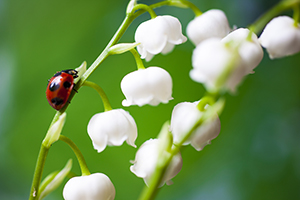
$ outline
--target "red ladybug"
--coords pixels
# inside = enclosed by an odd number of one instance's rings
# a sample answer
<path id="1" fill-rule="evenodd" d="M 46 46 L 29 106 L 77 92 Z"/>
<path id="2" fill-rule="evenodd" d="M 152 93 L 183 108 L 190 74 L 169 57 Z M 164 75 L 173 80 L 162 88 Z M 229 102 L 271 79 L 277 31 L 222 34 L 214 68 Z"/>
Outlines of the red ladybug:
<path id="1" fill-rule="evenodd" d="M 49 78 L 48 85 L 46 91 L 46 96 L 49 103 L 54 109 L 59 110 L 65 105 L 67 101 L 74 86 L 74 78 L 78 78 L 78 73 L 76 70 L 70 69 L 68 70 L 63 70 L 59 72 L 57 72 L 50 80 Z"/>

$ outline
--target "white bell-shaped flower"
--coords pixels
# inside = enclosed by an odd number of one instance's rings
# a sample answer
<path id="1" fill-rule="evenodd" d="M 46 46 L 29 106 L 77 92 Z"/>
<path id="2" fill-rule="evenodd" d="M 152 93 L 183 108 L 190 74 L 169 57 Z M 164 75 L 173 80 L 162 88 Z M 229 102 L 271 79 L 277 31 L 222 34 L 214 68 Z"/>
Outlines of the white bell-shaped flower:
<path id="1" fill-rule="evenodd" d="M 193 68 L 190 72 L 190 76 L 194 81 L 199 82 L 204 84 L 208 91 L 213 91 L 218 90 L 221 86 L 234 92 L 236 90 L 236 86 L 240 83 L 243 78 L 245 74 L 245 68 L 241 66 L 241 58 L 229 45 L 225 45 L 225 43 L 222 43 L 220 39 L 216 38 L 211 38 L 206 40 L 201 43 L 194 49 L 192 57 L 192 62 Z M 231 72 L 227 78 L 224 82 L 223 85 L 219 85 L 218 81 L 223 73 L 227 70 L 228 66 L 232 68 Z"/>
<path id="2" fill-rule="evenodd" d="M 151 177 L 155 170 L 158 160 L 159 155 L 160 155 L 167 152 L 161 152 L 161 148 L 159 147 L 163 146 L 163 141 L 160 139 L 150 139 L 142 144 L 140 148 L 138 150 L 136 154 L 135 159 L 136 160 L 132 161 L 133 165 L 130 168 L 131 172 L 132 172 L 137 176 L 144 179 L 145 184 L 148 185 Z M 167 185 L 173 184 L 172 183 L 171 179 L 177 175 L 181 169 L 182 167 L 182 158 L 180 153 L 179 153 L 174 156 L 173 157 L 169 165 L 166 170 L 159 187 L 163 186 L 166 182 Z"/>
<path id="3" fill-rule="evenodd" d="M 148 68 L 135 71 L 128 74 L 122 79 L 121 83 L 121 87 L 122 91 L 126 98 L 126 99 L 122 101 L 122 105 L 125 106 L 135 105 L 142 106 L 148 104 L 154 106 L 158 105 L 160 103 L 167 103 L 174 98 L 172 98 L 172 79 L 169 73 L 165 70 L 161 68 L 157 67 L 148 67 Z"/>
<path id="4" fill-rule="evenodd" d="M 185 138 L 188 133 L 199 120 L 203 114 L 197 107 L 199 101 L 193 103 L 187 102 L 183 102 L 176 105 L 173 110 L 171 120 L 170 131 L 172 131 L 174 144 L 178 144 Z M 216 113 L 213 118 L 209 119 L 202 123 L 199 127 L 195 129 L 191 135 L 183 144 L 184 145 L 191 144 L 195 149 L 199 151 L 203 149 L 207 144 L 210 144 L 210 141 L 218 136 L 220 132 L 221 126 L 220 121 Z"/>
<path id="5" fill-rule="evenodd" d="M 231 30 L 226 16 L 224 12 L 221 10 L 216 9 L 212 9 L 195 18 L 190 22 L 189 23 L 187 27 L 187 33 L 188 37 L 196 46 L 204 40 L 210 38 L 214 37 L 221 38 L 225 37 L 230 31 Z"/>
<path id="6" fill-rule="evenodd" d="M 126 111 L 122 109 L 115 109 L 105 112 L 96 114 L 90 119 L 87 130 L 90 137 L 92 141 L 94 147 L 98 152 L 102 152 L 106 147 L 107 145 L 114 146 L 121 146 L 126 139 L 127 144 L 132 145 L 130 146 L 136 147 L 135 142 L 137 135 L 137 127 L 135 122 L 132 116 Z"/>
<path id="7" fill-rule="evenodd" d="M 248 37 L 250 33 L 249 29 L 244 28 L 240 28 L 235 30 L 230 33 L 225 37 L 222 40 L 222 42 L 227 43 L 233 47 L 231 48 L 238 48 L 238 51 L 241 58 L 242 64 L 246 69 L 247 74 L 248 73 L 253 73 L 253 69 L 260 63 L 263 57 L 263 51 L 261 46 L 256 35 L 253 33 L 251 34 L 251 38 Z"/>
<path id="8" fill-rule="evenodd" d="M 295 20 L 287 16 L 280 16 L 273 19 L 267 24 L 260 37 L 259 40 L 261 44 L 267 51 L 271 59 L 292 55 L 300 51 L 300 24 L 295 24 Z"/>
<path id="9" fill-rule="evenodd" d="M 142 23 L 138 27 L 135 34 L 135 41 L 141 44 L 137 48 L 138 52 L 140 53 L 141 57 L 146 59 L 146 61 L 150 61 L 154 55 L 161 53 L 166 54 L 173 50 L 174 46 L 185 42 L 187 39 L 182 33 L 182 29 L 180 21 L 176 18 L 172 16 L 166 15 L 164 16 L 158 16 L 155 18 Z"/>
<path id="10" fill-rule="evenodd" d="M 109 178 L 105 174 L 99 173 L 96 173 L 86 176 L 74 177 L 69 180 L 64 187 L 63 192 L 63 196 L 65 200 L 113 200 L 115 197 L 115 188 L 113 184 Z"/>

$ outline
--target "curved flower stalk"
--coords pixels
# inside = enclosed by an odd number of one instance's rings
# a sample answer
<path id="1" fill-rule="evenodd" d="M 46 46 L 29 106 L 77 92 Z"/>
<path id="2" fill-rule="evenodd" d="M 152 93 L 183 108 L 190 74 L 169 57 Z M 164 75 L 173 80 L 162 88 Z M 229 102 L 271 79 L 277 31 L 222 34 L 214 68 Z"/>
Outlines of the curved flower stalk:
<path id="1" fill-rule="evenodd" d="M 295 20 L 287 16 L 280 16 L 273 19 L 267 24 L 260 37 L 259 40 L 261 44 L 267 51 L 271 59 L 279 58 L 287 56 L 292 55 L 300 51 L 300 23 L 295 24 Z"/>
<path id="2" fill-rule="evenodd" d="M 94 147 L 98 152 L 102 152 L 106 147 L 107 145 L 114 146 L 121 146 L 126 139 L 127 144 L 132 145 L 130 146 L 136 147 L 136 145 L 134 144 L 137 137 L 137 127 L 135 122 L 132 116 L 126 111 L 122 109 L 115 109 L 105 112 L 96 114 L 90 119 L 87 130 L 90 137 L 92 141 Z"/>
<path id="3" fill-rule="evenodd" d="M 172 98 L 172 89 L 173 85 L 172 83 L 172 79 L 169 73 L 165 70 L 161 68 L 157 67 L 148 67 L 148 68 L 135 71 L 128 74 L 122 79 L 121 83 L 121 87 L 122 91 L 126 98 L 126 99 L 122 101 L 122 105 L 125 106 L 137 105 L 140 106 L 147 104 L 154 106 L 158 105 L 160 103 L 167 103 L 174 98 Z"/>
<path id="4" fill-rule="evenodd" d="M 206 39 L 214 37 L 218 38 L 222 38 L 226 36 L 231 30 L 227 18 L 225 14 L 222 10 L 214 9 L 207 11 L 201 15 L 198 16 L 191 21 L 189 23 L 187 26 L 187 30 L 186 30 L 188 37 L 196 46 Z"/>
<path id="5" fill-rule="evenodd" d="M 135 34 L 135 41 L 140 44 L 137 49 L 142 58 L 147 60 L 145 61 L 150 61 L 154 55 L 161 53 L 166 54 L 172 51 L 175 45 L 177 45 L 186 42 L 187 38 L 182 34 L 182 28 L 180 22 L 177 18 L 167 15 L 162 16 L 158 16 L 155 18 L 142 23 L 138 27 Z"/>
<path id="6" fill-rule="evenodd" d="M 90 200 L 113 200 L 115 197 L 115 188 L 113 184 L 109 178 L 104 174 L 100 173 L 93 173 L 95 174 L 85 175 L 87 176 L 74 177 L 69 180 L 64 187 L 63 192 L 63 196 L 65 200 L 85 200 L 83 199 Z"/>
<path id="7" fill-rule="evenodd" d="M 130 168 L 131 172 L 132 172 L 137 176 L 144 179 L 145 184 L 148 185 L 151 177 L 155 171 L 157 165 L 159 160 L 158 161 L 160 155 L 166 154 L 170 154 L 164 151 L 161 151 L 161 146 L 164 146 L 162 139 L 150 139 L 142 144 L 140 148 L 138 150 L 136 154 L 135 159 L 132 163 L 133 164 Z M 161 180 L 159 187 L 162 187 L 165 183 L 169 185 L 172 184 L 171 179 L 177 175 L 181 169 L 182 167 L 182 158 L 180 153 L 179 153 L 174 156 L 173 157 L 169 165 L 166 170 L 164 175 Z"/>
<path id="8" fill-rule="evenodd" d="M 199 101 L 193 103 L 187 102 L 183 102 L 176 105 L 173 110 L 172 113 L 170 129 L 173 135 L 174 144 L 180 144 L 184 139 L 189 132 L 201 118 L 204 113 L 199 110 L 197 106 Z M 219 135 L 221 127 L 220 121 L 217 113 L 212 117 L 204 121 L 201 125 L 193 131 L 191 135 L 182 145 L 186 145 L 190 144 L 198 151 L 202 150 L 207 144 L 210 144 L 211 140 L 215 138 Z"/>
<path id="9" fill-rule="evenodd" d="M 222 41 L 223 42 L 229 45 L 233 48 L 237 48 L 239 54 L 241 58 L 242 66 L 245 68 L 246 74 L 251 73 L 253 73 L 253 69 L 257 67 L 257 66 L 261 61 L 263 57 L 263 51 L 261 46 L 256 35 L 252 32 L 250 34 L 250 30 L 245 28 L 240 28 L 233 31 L 223 38 Z"/>

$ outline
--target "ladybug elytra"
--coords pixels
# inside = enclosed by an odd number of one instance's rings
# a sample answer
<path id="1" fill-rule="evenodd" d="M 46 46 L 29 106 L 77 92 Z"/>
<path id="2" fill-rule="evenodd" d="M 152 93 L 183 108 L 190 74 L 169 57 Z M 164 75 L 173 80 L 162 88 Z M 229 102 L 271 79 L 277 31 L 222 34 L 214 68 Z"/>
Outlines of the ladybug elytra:
<path id="1" fill-rule="evenodd" d="M 46 96 L 49 103 L 55 110 L 60 110 L 66 103 L 74 86 L 74 78 L 78 78 L 78 73 L 77 71 L 72 69 L 67 69 L 69 70 L 63 70 L 59 72 L 58 72 L 50 79 L 49 79 L 46 91 Z"/>

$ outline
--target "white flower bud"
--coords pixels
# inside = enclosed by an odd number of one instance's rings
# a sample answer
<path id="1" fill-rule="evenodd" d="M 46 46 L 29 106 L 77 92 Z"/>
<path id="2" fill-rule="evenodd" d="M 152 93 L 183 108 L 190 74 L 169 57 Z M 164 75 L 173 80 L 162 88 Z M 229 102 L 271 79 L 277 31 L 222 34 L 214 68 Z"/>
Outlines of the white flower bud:
<path id="1" fill-rule="evenodd" d="M 148 67 L 148 68 L 135 71 L 128 74 L 122 79 L 121 83 L 121 87 L 122 91 L 126 98 L 122 103 L 123 106 L 137 105 L 140 106 L 147 104 L 154 106 L 158 105 L 160 103 L 167 103 L 174 98 L 172 98 L 172 79 L 168 72 L 161 68 L 157 67 Z"/>
<path id="2" fill-rule="evenodd" d="M 259 40 L 261 44 L 268 52 L 271 59 L 292 55 L 300 51 L 300 24 L 295 25 L 295 20 L 287 16 L 280 16 L 273 19 L 267 24 L 260 37 Z"/>
<path id="3" fill-rule="evenodd" d="M 190 76 L 194 81 L 199 82 L 204 84 L 208 91 L 213 91 L 217 90 L 221 87 L 227 88 L 234 92 L 236 88 L 236 86 L 240 83 L 246 72 L 245 71 L 246 69 L 241 66 L 241 59 L 239 55 L 229 46 L 222 43 L 220 39 L 216 38 L 211 38 L 204 41 L 197 46 L 193 52 L 192 58 L 192 62 L 193 68 L 190 72 Z M 232 71 L 222 85 L 218 82 L 222 74 L 226 71 L 228 67 L 232 67 Z"/>
<path id="4" fill-rule="evenodd" d="M 126 12 L 127 14 L 131 12 L 136 4 L 137 4 L 136 0 L 130 0 L 130 1 L 127 6 Z"/>
<path id="5" fill-rule="evenodd" d="M 235 30 L 230 33 L 225 37 L 221 40 L 223 41 L 221 42 L 228 43 L 234 48 L 238 48 L 238 51 L 241 58 L 242 64 L 246 69 L 246 73 L 253 73 L 253 69 L 260 63 L 263 57 L 263 51 L 257 37 L 254 33 L 252 33 L 251 38 L 248 38 L 250 32 L 248 29 L 242 28 L 238 28 L 240 29 Z"/>
<path id="6" fill-rule="evenodd" d="M 170 129 L 173 135 L 174 144 L 178 144 L 184 139 L 186 135 L 194 126 L 199 120 L 202 116 L 204 112 L 201 112 L 197 107 L 198 102 L 191 103 L 189 102 L 184 102 L 177 104 L 174 108 L 172 113 Z M 216 113 L 212 118 L 204 121 L 199 127 L 195 129 L 191 135 L 183 144 L 184 145 L 191 144 L 195 149 L 199 151 L 203 149 L 207 144 L 210 144 L 210 141 L 218 136 L 221 126 L 220 121 Z"/>
<path id="7" fill-rule="evenodd" d="M 189 23 L 187 27 L 187 34 L 189 38 L 196 46 L 204 40 L 210 38 L 214 37 L 221 38 L 225 37 L 230 31 L 231 30 L 226 16 L 224 12 L 220 10 L 214 9 L 213 9 L 206 12 L 199 16 L 198 16 Z"/>
<path id="8" fill-rule="evenodd" d="M 121 146 L 126 139 L 127 144 L 132 145 L 130 146 L 136 147 L 136 145 L 134 144 L 137 137 L 137 127 L 135 122 L 132 116 L 126 111 L 122 109 L 115 109 L 105 112 L 96 114 L 90 119 L 87 130 L 90 137 L 92 141 L 94 147 L 98 152 L 102 152 L 106 147 L 106 145 L 115 146 Z"/>
<path id="9" fill-rule="evenodd" d="M 158 163 L 159 156 L 168 152 L 161 152 L 161 150 L 160 146 L 163 145 L 161 140 L 159 139 L 150 139 L 141 145 L 136 154 L 135 159 L 136 160 L 132 161 L 133 165 L 129 169 L 137 176 L 144 179 L 145 184 L 148 186 L 150 179 L 153 174 Z M 182 158 L 180 153 L 179 153 L 174 156 L 173 157 L 169 165 L 166 170 L 159 187 L 163 186 L 166 182 L 168 184 L 172 184 L 171 179 L 177 175 L 181 169 L 182 167 Z"/>
<path id="10" fill-rule="evenodd" d="M 65 122 L 66 117 L 66 113 L 64 113 L 60 115 L 58 119 L 49 129 L 43 141 L 43 145 L 47 147 L 48 148 L 50 148 L 51 145 L 59 139 L 61 132 Z"/>
<path id="11" fill-rule="evenodd" d="M 115 188 L 113 184 L 109 178 L 104 174 L 100 173 L 96 173 L 86 176 L 74 177 L 69 180 L 64 187 L 63 192 L 63 196 L 65 200 L 113 200 L 115 197 Z"/>
<path id="12" fill-rule="evenodd" d="M 155 18 L 142 23 L 138 27 L 135 34 L 135 41 L 141 44 L 137 48 L 138 52 L 140 53 L 141 57 L 146 59 L 146 61 L 150 61 L 154 55 L 161 53 L 166 54 L 173 50 L 174 46 L 185 42 L 187 39 L 182 33 L 182 28 L 179 20 L 172 16 L 167 15 L 163 16 L 158 16 Z"/>

